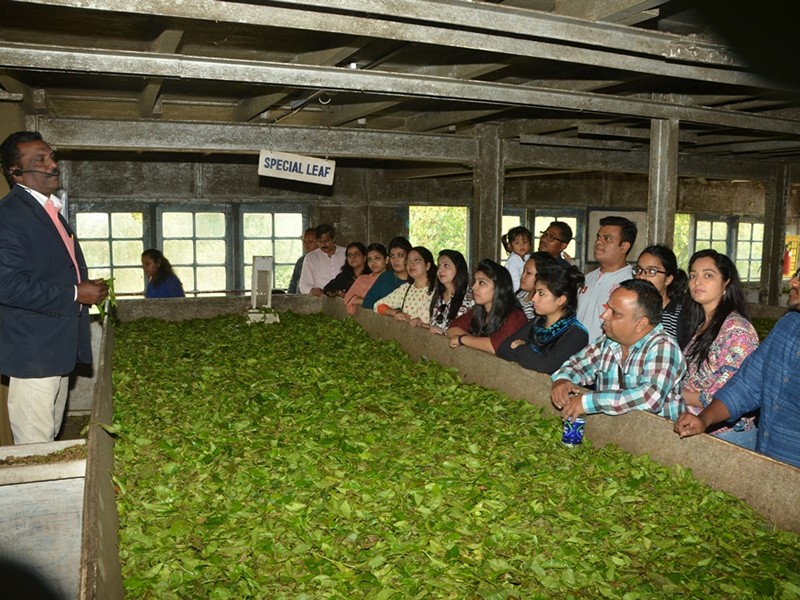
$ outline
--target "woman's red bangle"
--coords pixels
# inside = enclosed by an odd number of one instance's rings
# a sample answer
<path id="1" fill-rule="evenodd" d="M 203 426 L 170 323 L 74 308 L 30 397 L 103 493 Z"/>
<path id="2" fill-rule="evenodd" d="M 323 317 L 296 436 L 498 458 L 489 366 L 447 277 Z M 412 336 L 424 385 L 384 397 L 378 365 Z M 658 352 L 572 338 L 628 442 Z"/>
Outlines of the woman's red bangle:
<path id="1" fill-rule="evenodd" d="M 388 304 L 380 304 L 377 308 L 377 312 L 381 315 L 385 315 L 387 311 L 391 308 Z"/>

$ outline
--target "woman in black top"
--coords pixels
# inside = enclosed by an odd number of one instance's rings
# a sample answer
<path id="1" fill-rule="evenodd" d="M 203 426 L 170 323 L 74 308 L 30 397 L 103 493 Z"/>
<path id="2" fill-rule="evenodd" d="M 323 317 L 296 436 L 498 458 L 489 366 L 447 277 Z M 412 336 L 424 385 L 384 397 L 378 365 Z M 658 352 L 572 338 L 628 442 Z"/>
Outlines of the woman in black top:
<path id="1" fill-rule="evenodd" d="M 536 317 L 503 342 L 497 352 L 500 357 L 519 364 L 527 369 L 552 374 L 569 358 L 588 344 L 588 334 L 585 328 L 577 319 L 576 314 L 578 290 L 583 286 L 584 277 L 577 267 L 572 266 L 568 269 L 554 262 L 537 270 L 533 305 Z"/>
<path id="2" fill-rule="evenodd" d="M 366 262 L 367 248 L 362 242 L 352 242 L 346 248 L 346 259 L 345 263 L 342 267 L 341 272 L 323 288 L 323 292 L 328 296 L 334 297 L 335 296 L 343 297 L 360 275 L 372 273 Z"/>

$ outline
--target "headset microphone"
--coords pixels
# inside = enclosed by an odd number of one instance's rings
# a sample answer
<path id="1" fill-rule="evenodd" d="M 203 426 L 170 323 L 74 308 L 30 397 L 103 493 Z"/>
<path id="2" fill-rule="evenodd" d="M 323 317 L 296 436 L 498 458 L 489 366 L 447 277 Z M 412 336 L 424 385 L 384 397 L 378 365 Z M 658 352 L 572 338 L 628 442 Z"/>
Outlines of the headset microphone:
<path id="1" fill-rule="evenodd" d="M 56 177 L 60 175 L 60 169 L 55 169 L 49 172 L 48 171 L 32 170 L 23 170 L 17 168 L 11 171 L 11 176 L 20 176 L 27 173 L 34 173 L 41 174 L 45 175 L 49 177 Z"/>

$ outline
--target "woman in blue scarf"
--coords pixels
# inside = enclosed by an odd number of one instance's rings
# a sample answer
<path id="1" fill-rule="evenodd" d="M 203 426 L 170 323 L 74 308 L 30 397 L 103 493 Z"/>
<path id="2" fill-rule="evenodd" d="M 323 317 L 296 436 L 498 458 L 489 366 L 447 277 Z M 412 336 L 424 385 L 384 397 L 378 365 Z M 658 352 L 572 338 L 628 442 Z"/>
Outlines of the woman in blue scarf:
<path id="1" fill-rule="evenodd" d="M 497 351 L 497 355 L 507 360 L 518 363 L 528 369 L 551 374 L 557 370 L 567 359 L 588 344 L 588 333 L 576 316 L 578 290 L 584 285 L 584 275 L 574 266 L 567 269 L 558 264 L 549 264 L 537 271 L 533 304 L 536 317 L 503 342 Z"/>

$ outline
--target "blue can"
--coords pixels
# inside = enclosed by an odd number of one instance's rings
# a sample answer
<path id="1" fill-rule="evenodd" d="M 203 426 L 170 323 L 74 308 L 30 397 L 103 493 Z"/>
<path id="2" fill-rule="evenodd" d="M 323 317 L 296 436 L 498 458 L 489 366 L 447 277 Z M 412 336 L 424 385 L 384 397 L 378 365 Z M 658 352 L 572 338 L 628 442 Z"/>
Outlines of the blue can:
<path id="1" fill-rule="evenodd" d="M 568 447 L 573 447 L 582 443 L 585 423 L 585 418 L 579 417 L 572 420 L 568 419 L 563 421 L 563 428 L 562 443 Z"/>

